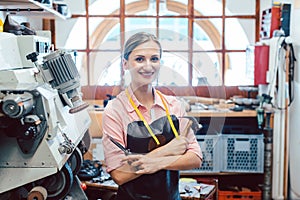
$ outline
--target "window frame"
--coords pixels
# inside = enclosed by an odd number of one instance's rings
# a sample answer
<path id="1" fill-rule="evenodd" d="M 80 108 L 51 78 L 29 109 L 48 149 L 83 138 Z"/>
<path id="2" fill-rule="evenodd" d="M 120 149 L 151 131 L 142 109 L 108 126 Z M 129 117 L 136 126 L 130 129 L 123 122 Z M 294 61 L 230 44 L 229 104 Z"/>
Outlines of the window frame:
<path id="1" fill-rule="evenodd" d="M 90 73 L 93 66 L 91 66 L 91 58 L 90 56 L 92 52 L 117 51 L 116 50 L 104 49 L 106 50 L 94 49 L 91 47 L 89 35 L 90 28 L 89 27 L 89 20 L 91 17 L 114 18 L 118 18 L 120 25 L 120 44 L 121 49 L 125 40 L 125 18 L 155 18 L 157 23 L 156 24 L 157 35 L 159 36 L 159 24 L 158 22 L 160 18 L 188 18 L 188 38 L 193 38 L 194 22 L 200 19 L 208 19 L 217 18 L 222 20 L 221 47 L 220 49 L 212 50 L 193 50 L 193 43 L 192 39 L 189 39 L 188 44 L 188 75 L 189 85 L 192 86 L 193 68 L 192 63 L 194 53 L 213 52 L 221 54 L 221 69 L 222 73 L 221 82 L 221 86 L 225 86 L 225 73 L 228 65 L 226 57 L 227 53 L 238 53 L 242 52 L 244 53 L 247 51 L 245 49 L 235 50 L 226 49 L 225 44 L 225 32 L 226 26 L 225 22 L 227 18 L 244 19 L 255 19 L 255 42 L 259 41 L 260 35 L 260 0 L 255 0 L 255 6 L 256 10 L 254 15 L 225 15 L 226 0 L 222 0 L 222 15 L 218 16 L 211 16 L 207 15 L 203 16 L 198 15 L 194 15 L 194 0 L 188 0 L 187 9 L 188 13 L 184 15 L 168 16 L 159 15 L 159 6 L 160 0 L 156 0 L 156 15 L 150 16 L 143 15 L 125 14 L 125 0 L 120 0 L 120 6 L 119 13 L 114 13 L 107 15 L 100 15 L 102 14 L 93 15 L 89 13 L 89 0 L 85 0 L 86 14 L 72 14 L 71 18 L 75 18 L 84 17 L 86 21 L 86 49 L 76 49 L 76 51 L 81 52 L 86 54 L 86 62 L 87 86 L 91 86 L 91 80 Z M 120 79 L 122 80 L 124 73 L 124 71 L 120 65 L 121 75 Z M 144 4 L 146 2 L 141 2 Z M 173 2 L 174 5 L 174 1 L 169 1 Z"/>

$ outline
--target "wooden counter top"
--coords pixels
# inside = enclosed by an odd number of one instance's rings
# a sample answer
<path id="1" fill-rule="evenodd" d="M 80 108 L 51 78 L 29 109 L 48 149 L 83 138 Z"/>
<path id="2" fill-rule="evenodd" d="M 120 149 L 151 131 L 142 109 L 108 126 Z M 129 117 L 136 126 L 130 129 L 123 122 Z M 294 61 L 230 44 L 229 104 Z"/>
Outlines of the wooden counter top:
<path id="1" fill-rule="evenodd" d="M 220 110 L 205 110 L 193 111 L 187 112 L 188 117 L 189 116 L 198 117 L 256 117 L 256 110 L 250 110 L 236 111 L 232 111 L 228 109 Z M 90 114 L 97 115 L 102 115 L 103 111 L 104 110 L 98 109 L 100 110 L 94 110 L 90 109 L 89 112 Z"/>
<path id="2" fill-rule="evenodd" d="M 233 104 L 231 104 L 223 105 L 222 109 L 220 106 L 222 105 L 215 104 L 213 108 L 217 108 L 213 110 L 204 110 L 206 109 L 200 110 L 193 110 L 187 113 L 187 115 L 195 117 L 256 117 L 256 110 L 251 110 L 245 109 L 242 111 L 233 111 L 229 109 L 231 107 L 235 105 Z M 103 108 L 103 107 L 97 108 L 99 109 L 93 109 L 92 106 L 89 110 L 90 114 L 95 115 L 100 115 L 102 116 Z M 96 100 L 88 100 L 87 102 L 91 104 L 91 105 L 95 105 L 94 104 L 102 106 L 102 101 Z M 102 117 L 101 118 L 102 121 Z"/>
<path id="3" fill-rule="evenodd" d="M 191 111 L 187 113 L 189 115 L 187 116 L 200 117 L 256 117 L 256 111 L 254 110 L 233 111 L 232 111 L 228 109 L 224 109 L 224 110 L 219 109 L 217 110 L 207 110 Z"/>

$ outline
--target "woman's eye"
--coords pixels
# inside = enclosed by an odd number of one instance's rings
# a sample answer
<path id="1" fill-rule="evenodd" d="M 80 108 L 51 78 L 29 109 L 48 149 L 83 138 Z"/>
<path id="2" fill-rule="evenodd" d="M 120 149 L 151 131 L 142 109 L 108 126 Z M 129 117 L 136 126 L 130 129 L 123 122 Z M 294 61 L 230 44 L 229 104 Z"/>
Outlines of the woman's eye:
<path id="1" fill-rule="evenodd" d="M 143 62 L 144 59 L 141 57 L 137 57 L 135 60 L 138 62 Z"/>
<path id="2" fill-rule="evenodd" d="M 160 60 L 159 57 L 152 57 L 151 60 L 153 62 L 158 62 Z"/>

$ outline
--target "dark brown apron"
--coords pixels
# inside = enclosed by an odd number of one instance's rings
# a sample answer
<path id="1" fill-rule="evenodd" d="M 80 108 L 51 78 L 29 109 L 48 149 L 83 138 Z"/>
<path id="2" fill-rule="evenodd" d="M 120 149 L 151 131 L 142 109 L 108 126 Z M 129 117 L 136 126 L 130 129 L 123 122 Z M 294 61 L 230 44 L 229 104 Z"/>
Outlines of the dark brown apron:
<path id="1" fill-rule="evenodd" d="M 124 184 L 119 186 L 116 200 L 144 200 L 148 199 L 155 200 L 181 200 L 178 187 L 179 177 L 179 171 L 171 170 L 161 170 L 153 174 L 146 174 Z M 151 151 L 159 146 L 164 145 L 169 142 L 175 137 L 170 125 L 166 116 L 158 119 L 153 122 L 149 125 L 154 133 L 160 141 L 160 145 L 157 145 L 154 140 L 149 133 L 147 129 L 142 121 L 136 121 L 129 124 L 127 128 L 127 148 L 133 153 L 147 153 Z M 172 120 L 177 131 L 179 130 L 179 120 L 173 115 L 171 115 Z"/>

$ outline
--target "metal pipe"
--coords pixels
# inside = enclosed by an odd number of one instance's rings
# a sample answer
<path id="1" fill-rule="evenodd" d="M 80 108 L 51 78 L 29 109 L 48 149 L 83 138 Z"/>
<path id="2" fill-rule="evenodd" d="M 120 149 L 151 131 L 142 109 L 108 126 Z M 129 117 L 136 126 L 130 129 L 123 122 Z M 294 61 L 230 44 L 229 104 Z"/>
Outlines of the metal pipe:
<path id="1" fill-rule="evenodd" d="M 271 112 L 266 112 L 266 119 L 265 126 L 263 130 L 264 136 L 264 141 L 265 145 L 264 150 L 264 180 L 263 191 L 262 195 L 264 200 L 271 200 L 272 198 L 272 169 L 273 149 L 273 130 L 270 126 L 270 124 Z"/>

